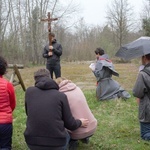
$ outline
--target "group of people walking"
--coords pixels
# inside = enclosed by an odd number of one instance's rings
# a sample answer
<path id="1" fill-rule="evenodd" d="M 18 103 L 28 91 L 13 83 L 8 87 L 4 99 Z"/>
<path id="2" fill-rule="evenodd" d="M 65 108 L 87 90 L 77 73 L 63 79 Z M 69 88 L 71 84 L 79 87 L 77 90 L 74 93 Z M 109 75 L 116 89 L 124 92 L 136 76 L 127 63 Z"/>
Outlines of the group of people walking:
<path id="1" fill-rule="evenodd" d="M 25 140 L 30 150 L 56 150 L 77 149 L 79 140 L 84 143 L 89 143 L 90 139 L 97 129 L 97 121 L 89 107 L 85 97 L 81 89 L 73 82 L 61 76 L 60 56 L 62 55 L 62 46 L 56 41 L 54 33 L 52 36 L 53 38 L 51 46 L 47 45 L 44 48 L 43 57 L 47 58 L 46 69 L 44 68 L 37 70 L 34 74 L 34 78 L 35 82 L 34 86 L 28 87 L 25 93 L 25 110 L 27 118 L 26 123 L 26 128 L 24 134 Z M 90 66 L 94 75 L 95 75 L 97 84 L 96 91 L 96 96 L 99 101 L 108 100 L 112 100 L 118 98 L 127 99 L 132 96 L 116 81 L 112 79 L 112 75 L 119 76 L 119 75 L 115 69 L 113 64 L 103 49 L 99 47 L 94 51 L 96 55 L 96 62 Z M 11 150 L 12 146 L 12 133 L 13 127 L 12 123 L 13 119 L 13 112 L 16 106 L 16 99 L 13 85 L 3 77 L 7 69 L 7 62 L 4 58 L 0 56 L 0 150 Z M 142 63 L 145 67 L 139 73 L 137 80 L 133 89 L 133 95 L 139 99 L 139 115 L 141 138 L 145 140 L 150 140 L 150 83 L 150 54 L 142 57 Z M 56 79 L 53 79 L 53 72 L 55 75 Z"/>

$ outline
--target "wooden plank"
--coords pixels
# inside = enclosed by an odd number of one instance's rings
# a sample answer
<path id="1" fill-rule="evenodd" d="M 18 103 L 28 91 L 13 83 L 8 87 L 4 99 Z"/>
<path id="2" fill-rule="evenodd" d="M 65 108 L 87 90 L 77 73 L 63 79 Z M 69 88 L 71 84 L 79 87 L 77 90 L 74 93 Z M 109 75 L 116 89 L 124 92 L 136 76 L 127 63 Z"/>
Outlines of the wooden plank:
<path id="1" fill-rule="evenodd" d="M 16 65 L 18 69 L 23 69 L 24 67 L 24 65 L 20 64 L 15 64 Z M 14 64 L 9 64 L 8 63 L 8 68 L 14 68 Z"/>
<path id="2" fill-rule="evenodd" d="M 26 89 L 23 81 L 19 71 L 17 65 L 15 65 L 13 66 L 16 76 L 17 74 L 18 80 L 19 78 L 19 83 L 20 83 L 24 91 L 26 91 Z"/>

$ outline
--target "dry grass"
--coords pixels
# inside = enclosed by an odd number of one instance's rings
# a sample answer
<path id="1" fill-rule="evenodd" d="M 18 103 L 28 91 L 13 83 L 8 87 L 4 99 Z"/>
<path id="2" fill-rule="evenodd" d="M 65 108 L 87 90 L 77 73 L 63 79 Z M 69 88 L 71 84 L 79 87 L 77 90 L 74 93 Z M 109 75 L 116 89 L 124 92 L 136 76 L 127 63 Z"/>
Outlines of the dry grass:
<path id="1" fill-rule="evenodd" d="M 62 76 L 67 78 L 71 80 L 77 84 L 80 88 L 84 90 L 89 89 L 95 89 L 96 81 L 94 75 L 89 67 L 89 66 L 91 62 L 74 62 L 70 63 L 62 62 L 62 69 L 61 67 L 62 72 Z M 136 78 L 138 71 L 138 67 L 136 64 L 126 63 L 124 64 L 114 64 L 115 68 L 115 69 L 119 74 L 120 76 L 118 77 L 120 78 L 112 76 L 117 81 L 127 90 L 132 90 L 132 88 L 136 79 Z M 24 82 L 26 88 L 30 86 L 34 85 L 33 73 L 40 68 L 45 68 L 45 65 L 42 66 L 26 67 L 24 69 L 20 69 L 20 73 Z M 20 86 L 15 87 L 18 88 L 20 88 Z"/>

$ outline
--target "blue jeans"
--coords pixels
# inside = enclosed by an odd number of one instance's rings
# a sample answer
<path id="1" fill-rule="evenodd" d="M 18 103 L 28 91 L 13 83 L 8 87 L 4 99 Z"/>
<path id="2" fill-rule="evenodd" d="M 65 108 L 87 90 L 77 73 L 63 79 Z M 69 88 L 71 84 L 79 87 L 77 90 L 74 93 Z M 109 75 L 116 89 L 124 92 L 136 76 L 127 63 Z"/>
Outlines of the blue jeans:
<path id="1" fill-rule="evenodd" d="M 141 138 L 144 140 L 150 140 L 150 123 L 146 123 L 140 122 L 140 126 Z"/>
<path id="2" fill-rule="evenodd" d="M 10 124 L 0 124 L 0 150 L 11 150 L 12 138 L 12 123 L 8 123 Z"/>
<path id="3" fill-rule="evenodd" d="M 69 142 L 70 140 L 70 136 L 68 132 L 66 130 L 66 144 L 63 148 L 63 150 L 67 150 L 68 148 Z"/>

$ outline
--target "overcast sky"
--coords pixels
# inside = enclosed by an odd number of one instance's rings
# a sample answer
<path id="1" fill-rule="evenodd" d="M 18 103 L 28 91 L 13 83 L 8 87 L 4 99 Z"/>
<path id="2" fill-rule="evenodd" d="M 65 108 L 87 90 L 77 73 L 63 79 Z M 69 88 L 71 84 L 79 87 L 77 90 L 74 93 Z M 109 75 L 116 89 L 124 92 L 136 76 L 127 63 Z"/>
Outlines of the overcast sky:
<path id="1" fill-rule="evenodd" d="M 107 6 L 111 4 L 112 3 L 110 2 L 114 0 L 76 0 L 81 5 L 82 11 L 80 15 L 80 16 L 84 18 L 85 22 L 89 24 L 99 25 L 103 25 L 106 21 L 105 16 L 106 18 L 106 12 Z M 143 2 L 146 0 L 128 0 L 129 4 L 134 7 L 134 12 L 138 14 L 137 18 L 139 15 L 139 14 L 142 10 Z"/>

